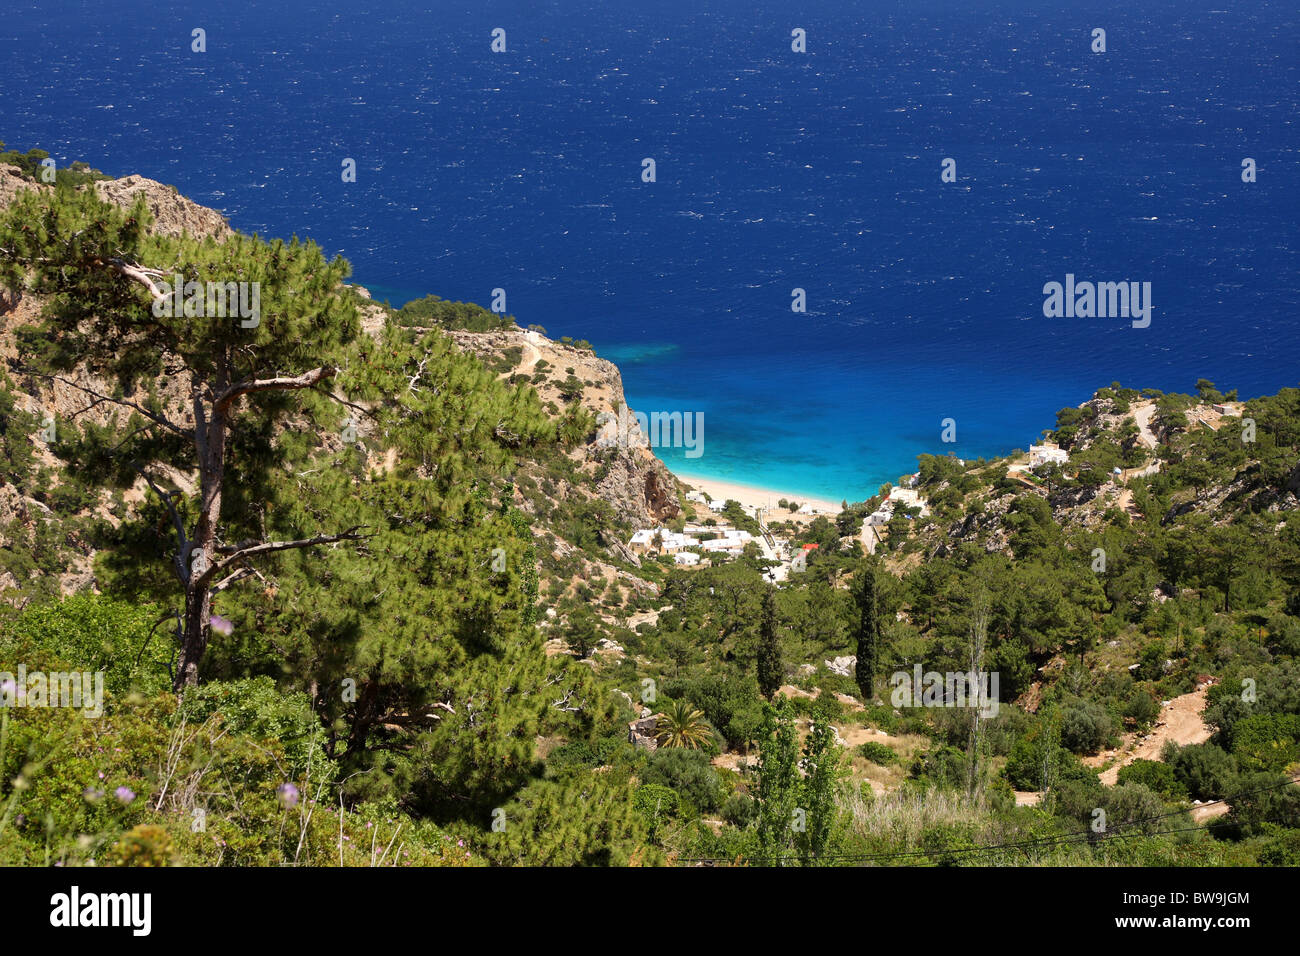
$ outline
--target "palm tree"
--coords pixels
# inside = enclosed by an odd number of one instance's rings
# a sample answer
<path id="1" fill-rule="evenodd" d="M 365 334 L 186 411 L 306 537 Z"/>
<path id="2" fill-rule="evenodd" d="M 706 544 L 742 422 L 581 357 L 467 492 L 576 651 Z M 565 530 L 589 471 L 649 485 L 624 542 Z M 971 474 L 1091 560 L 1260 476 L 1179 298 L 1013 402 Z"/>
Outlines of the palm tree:
<path id="1" fill-rule="evenodd" d="M 699 749 L 712 742 L 712 732 L 704 718 L 703 712 L 694 708 L 688 701 L 680 700 L 672 703 L 671 707 L 659 715 L 656 725 L 656 739 L 660 747 Z"/>

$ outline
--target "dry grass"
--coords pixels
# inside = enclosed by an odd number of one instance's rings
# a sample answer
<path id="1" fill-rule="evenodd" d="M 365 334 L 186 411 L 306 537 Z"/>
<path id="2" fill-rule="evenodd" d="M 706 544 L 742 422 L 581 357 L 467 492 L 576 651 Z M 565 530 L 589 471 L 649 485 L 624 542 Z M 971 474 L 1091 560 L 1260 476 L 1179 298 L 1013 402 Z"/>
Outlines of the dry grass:
<path id="1" fill-rule="evenodd" d="M 919 845 L 924 830 L 937 825 L 981 823 L 985 818 L 985 808 L 960 794 L 935 790 L 919 791 L 898 791 L 868 799 L 855 789 L 846 789 L 840 796 L 840 807 L 848 814 L 850 828 L 854 834 L 868 839 L 887 840 L 892 843 L 907 846 Z"/>

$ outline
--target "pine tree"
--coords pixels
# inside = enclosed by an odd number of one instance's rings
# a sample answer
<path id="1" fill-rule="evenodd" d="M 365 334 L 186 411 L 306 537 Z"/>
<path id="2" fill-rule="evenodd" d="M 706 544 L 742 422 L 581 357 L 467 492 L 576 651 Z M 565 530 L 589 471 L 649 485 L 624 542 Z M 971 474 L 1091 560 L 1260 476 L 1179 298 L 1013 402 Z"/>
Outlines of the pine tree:
<path id="1" fill-rule="evenodd" d="M 874 697 L 874 680 L 879 649 L 880 625 L 877 592 L 876 570 L 873 563 L 867 558 L 860 563 L 856 576 L 858 581 L 854 596 L 858 615 L 855 630 L 857 652 L 855 678 L 865 701 L 870 704 Z"/>
<path id="2" fill-rule="evenodd" d="M 320 391 L 336 372 L 331 354 L 357 336 L 360 328 L 352 297 L 340 287 L 350 268 L 341 258 L 328 262 L 314 244 L 233 236 L 224 242 L 149 234 L 150 216 L 141 197 L 129 211 L 102 201 L 93 192 L 59 189 L 47 194 L 23 192 L 0 219 L 0 280 L 7 288 L 49 296 L 40 326 L 19 330 L 23 372 L 79 390 L 91 404 L 110 403 L 135 412 L 127 434 L 113 447 L 117 458 L 143 477 L 168 511 L 174 536 L 171 566 L 184 593 L 180 661 L 174 677 L 176 690 L 195 685 L 209 638 L 212 596 L 248 574 L 252 563 L 267 554 L 362 539 L 360 527 L 317 527 L 295 540 L 269 540 L 224 505 L 231 469 L 266 468 L 267 459 L 231 461 L 258 446 L 259 428 L 291 411 L 290 393 Z M 190 503 L 158 486 L 168 468 L 198 475 L 198 493 Z M 77 380 L 76 371 L 111 381 L 107 392 Z M 238 433 L 247 427 L 251 443 Z"/>
<path id="3" fill-rule="evenodd" d="M 760 689 L 764 697 L 770 701 L 780 686 L 784 672 L 777 626 L 777 613 L 774 588 L 769 586 L 766 590 L 760 627 L 759 642 L 757 657 L 757 677 Z"/>
<path id="4" fill-rule="evenodd" d="M 634 788 L 627 779 L 612 779 L 613 775 L 589 773 L 559 782 L 538 781 L 519 793 L 518 797 L 486 816 L 493 828 L 484 838 L 484 852 L 498 865 L 533 866 L 607 866 L 652 865 L 663 863 L 662 852 L 648 845 L 647 825 L 633 804 Z"/>

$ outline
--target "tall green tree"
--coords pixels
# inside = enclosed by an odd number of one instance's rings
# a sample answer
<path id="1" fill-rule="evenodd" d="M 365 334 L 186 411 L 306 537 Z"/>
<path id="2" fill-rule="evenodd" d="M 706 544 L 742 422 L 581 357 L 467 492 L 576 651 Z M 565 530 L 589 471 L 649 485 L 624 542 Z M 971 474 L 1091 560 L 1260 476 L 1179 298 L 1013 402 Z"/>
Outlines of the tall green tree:
<path id="1" fill-rule="evenodd" d="M 768 586 L 764 597 L 757 658 L 757 677 L 761 693 L 770 701 L 781 684 L 784 670 L 779 639 L 777 613 L 774 587 Z"/>
<path id="2" fill-rule="evenodd" d="M 784 856 L 794 845 L 794 828 L 797 818 L 799 787 L 798 750 L 794 725 L 788 700 L 782 695 L 772 704 L 763 704 L 763 724 L 759 735 L 758 786 L 756 796 L 758 811 L 757 832 L 762 863 L 779 865 Z"/>
<path id="3" fill-rule="evenodd" d="M 843 752 L 836 742 L 829 704 L 823 701 L 817 705 L 801 752 L 798 745 L 795 721 L 787 698 L 779 696 L 774 704 L 763 704 L 764 723 L 760 736 L 757 795 L 760 863 L 781 866 L 797 857 L 806 865 L 825 852 L 831 841 L 836 822 L 836 790 L 844 772 Z"/>
<path id="4" fill-rule="evenodd" d="M 804 774 L 800 784 L 800 806 L 805 812 L 802 829 L 796 832 L 796 843 L 804 854 L 805 862 L 813 862 L 827 850 L 834 832 L 837 814 L 836 789 L 844 774 L 843 750 L 836 741 L 834 728 L 831 724 L 831 708 L 827 699 L 822 699 L 815 706 L 811 725 L 804 743 L 801 765 Z"/>
<path id="5" fill-rule="evenodd" d="M 83 194 L 58 193 L 20 199 L 0 221 L 0 279 L 48 300 L 40 326 L 19 332 L 24 371 L 67 385 L 93 405 L 117 406 L 132 417 L 114 427 L 61 427 L 58 448 L 71 474 L 123 488 L 142 478 L 155 496 L 115 532 L 98 565 L 105 588 L 179 606 L 181 642 L 174 686 L 180 691 L 199 681 L 199 664 L 221 677 L 270 672 L 285 686 L 306 691 L 326 726 L 329 755 L 340 762 L 351 798 L 401 795 L 406 805 L 445 817 L 473 818 L 517 792 L 535 768 L 538 733 L 583 733 L 609 709 L 586 670 L 546 656 L 536 627 L 537 565 L 529 521 L 514 508 L 504 478 L 520 455 L 545 455 L 557 437 L 532 388 L 510 388 L 440 332 L 391 326 L 360 336 L 353 294 L 341 285 L 347 263 L 326 261 L 314 246 L 235 237 L 223 243 L 151 236 L 143 205 L 126 212 Z M 226 280 L 260 282 L 260 315 L 254 325 L 229 316 L 171 314 L 152 307 L 166 275 L 178 272 L 189 282 Z M 223 638 L 209 642 L 215 601 Z"/>
<path id="6" fill-rule="evenodd" d="M 223 508 L 236 433 L 245 428 L 252 432 L 292 411 L 289 394 L 310 390 L 321 392 L 334 374 L 333 353 L 357 336 L 360 324 L 351 298 L 340 287 L 350 268 L 341 258 L 327 261 L 315 244 L 233 236 L 224 242 L 150 234 L 150 216 L 142 198 L 129 211 L 99 200 L 93 192 L 59 189 L 47 194 L 23 192 L 0 219 L 0 281 L 9 289 L 49 297 L 39 325 L 20 330 L 22 371 L 74 388 L 93 404 L 109 403 L 134 412 L 133 430 L 112 449 L 150 484 L 169 512 L 174 534 L 172 567 L 184 594 L 180 659 L 174 676 L 177 690 L 196 684 L 209 638 L 212 596 L 249 573 L 249 567 L 266 554 L 362 539 L 361 527 L 319 527 L 294 540 L 270 540 Z M 192 502 L 159 487 L 168 468 L 198 475 Z M 112 382 L 106 391 L 84 383 L 76 370 Z M 240 463 L 241 469 L 266 467 L 266 459 Z"/>
<path id="7" fill-rule="evenodd" d="M 880 647 L 881 630 L 878 603 L 876 569 L 874 560 L 867 558 L 860 562 L 857 568 L 854 594 L 856 615 L 854 634 L 856 641 L 856 654 L 855 677 L 864 699 L 869 703 L 874 697 L 874 680 Z"/>

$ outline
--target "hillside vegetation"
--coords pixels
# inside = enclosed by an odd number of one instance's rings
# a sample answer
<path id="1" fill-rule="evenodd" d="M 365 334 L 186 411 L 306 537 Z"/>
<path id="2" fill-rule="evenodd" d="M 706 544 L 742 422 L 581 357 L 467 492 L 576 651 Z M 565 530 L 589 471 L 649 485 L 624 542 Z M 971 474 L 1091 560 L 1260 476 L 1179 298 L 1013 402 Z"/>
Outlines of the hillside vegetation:
<path id="1" fill-rule="evenodd" d="M 887 494 L 778 530 L 807 555 L 779 586 L 759 545 L 691 567 L 627 546 L 634 528 L 702 522 L 764 530 L 736 506 L 715 516 L 694 504 L 650 451 L 601 443 L 597 418 L 624 403 L 619 371 L 580 341 L 557 341 L 480 306 L 428 297 L 399 309 L 374 302 L 312 243 L 244 237 L 160 185 L 133 177 L 16 190 L 0 217 L 0 683 L 0 700 L 15 703 L 20 673 L 101 672 L 103 713 L 33 704 L 0 707 L 0 863 L 80 865 L 272 865 L 983 864 L 1300 865 L 1300 390 L 1241 401 L 1203 380 L 1187 396 L 1111 386 L 1058 415 L 1050 436 L 1069 461 L 1030 469 L 1023 455 L 975 462 L 922 454 L 915 485 L 929 509 L 897 509 L 868 555 L 862 525 Z M 156 285 L 178 273 L 195 283 L 259 282 L 260 315 L 170 314 Z M 995 701 L 958 707 L 948 691 L 921 701 L 895 686 L 920 672 L 997 674 Z"/>

